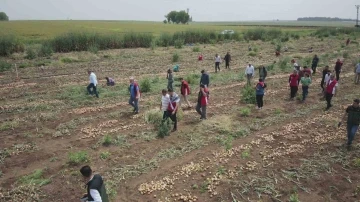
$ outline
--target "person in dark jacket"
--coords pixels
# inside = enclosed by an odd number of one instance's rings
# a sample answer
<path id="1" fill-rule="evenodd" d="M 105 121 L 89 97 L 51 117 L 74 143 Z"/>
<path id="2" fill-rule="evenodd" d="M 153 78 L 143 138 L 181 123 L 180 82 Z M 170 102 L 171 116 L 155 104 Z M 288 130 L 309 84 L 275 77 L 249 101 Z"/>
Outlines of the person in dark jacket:
<path id="1" fill-rule="evenodd" d="M 201 73 L 202 74 L 201 77 L 200 82 L 200 86 L 201 84 L 205 85 L 208 89 L 209 85 L 209 79 L 210 81 L 208 73 L 204 70 L 202 70 Z"/>
<path id="2" fill-rule="evenodd" d="M 228 51 L 224 58 L 224 60 L 226 65 L 226 69 L 229 68 L 230 70 L 230 66 L 231 56 L 229 52 Z"/>
<path id="3" fill-rule="evenodd" d="M 264 83 L 267 76 L 267 70 L 265 66 L 263 65 L 261 65 L 259 69 L 259 74 L 260 80 L 261 78 Z"/>
<path id="4" fill-rule="evenodd" d="M 338 126 L 340 127 L 342 123 L 346 118 L 347 120 L 347 134 L 348 138 L 347 145 L 346 143 L 348 149 L 351 149 L 351 146 L 357 131 L 358 131 L 359 126 L 360 122 L 360 107 L 359 105 L 360 101 L 359 99 L 355 99 L 352 105 L 347 107 L 346 111 L 341 121 L 339 122 Z"/>
<path id="5" fill-rule="evenodd" d="M 258 107 L 258 109 L 262 109 L 263 105 L 263 97 L 265 93 L 266 84 L 264 83 L 262 79 L 259 79 L 259 81 L 256 86 L 255 88 L 256 90 L 256 100 Z"/>
<path id="6" fill-rule="evenodd" d="M 80 170 L 81 173 L 86 183 L 87 190 L 87 194 L 80 200 L 85 201 L 108 202 L 108 196 L 106 192 L 105 185 L 101 176 L 97 174 L 93 175 L 93 173 L 90 167 L 88 166 L 83 166 Z"/>
<path id="7" fill-rule="evenodd" d="M 313 71 L 313 75 L 314 74 L 316 73 L 316 69 L 319 61 L 319 59 L 317 55 L 315 55 L 312 61 L 312 66 L 311 67 Z"/>
<path id="8" fill-rule="evenodd" d="M 337 61 L 335 65 L 335 69 L 334 67 L 336 75 L 336 80 L 339 81 L 340 77 L 340 72 L 341 74 L 343 62 L 339 59 L 337 59 Z"/>

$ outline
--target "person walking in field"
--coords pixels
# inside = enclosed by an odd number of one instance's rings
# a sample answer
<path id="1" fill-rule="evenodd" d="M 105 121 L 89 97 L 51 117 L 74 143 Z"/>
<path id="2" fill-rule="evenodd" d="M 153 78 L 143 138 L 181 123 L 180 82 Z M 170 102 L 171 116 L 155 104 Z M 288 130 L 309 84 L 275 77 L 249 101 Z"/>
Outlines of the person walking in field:
<path id="1" fill-rule="evenodd" d="M 312 60 L 312 66 L 311 67 L 313 71 L 313 74 L 316 74 L 317 64 L 318 66 L 319 59 L 317 55 L 316 54 Z"/>
<path id="2" fill-rule="evenodd" d="M 201 84 L 205 85 L 206 89 L 207 88 L 209 87 L 210 79 L 208 73 L 204 70 L 202 70 L 201 73 L 200 86 Z"/>
<path id="3" fill-rule="evenodd" d="M 114 86 L 115 84 L 115 83 L 114 79 L 107 77 L 105 77 L 106 81 L 107 81 L 106 85 L 109 86 Z"/>
<path id="4" fill-rule="evenodd" d="M 359 84 L 360 80 L 360 63 L 358 63 L 355 67 L 355 84 Z"/>
<path id="5" fill-rule="evenodd" d="M 226 69 L 230 69 L 230 66 L 231 56 L 229 52 L 228 51 L 224 58 L 225 63 L 226 67 Z"/>
<path id="6" fill-rule="evenodd" d="M 302 93 L 303 97 L 302 98 L 302 102 L 306 102 L 305 101 L 308 95 L 309 87 L 312 81 L 308 73 L 305 73 L 305 76 L 301 78 L 301 81 L 300 81 L 302 85 Z"/>
<path id="7" fill-rule="evenodd" d="M 220 72 L 220 69 L 221 57 L 217 54 L 216 53 L 215 60 L 215 73 L 217 73 L 218 69 Z"/>
<path id="8" fill-rule="evenodd" d="M 130 94 L 129 104 L 134 108 L 133 110 L 135 114 L 138 114 L 139 112 L 139 105 L 138 107 L 140 96 L 140 90 L 139 86 L 135 81 L 133 77 L 131 77 L 130 80 L 129 90 Z"/>
<path id="9" fill-rule="evenodd" d="M 352 143 L 356 134 L 356 133 L 358 130 L 360 122 L 360 107 L 359 105 L 360 101 L 359 99 L 355 99 L 352 105 L 347 107 L 346 111 L 342 119 L 339 123 L 338 126 L 340 127 L 342 123 L 346 118 L 347 122 L 347 137 L 348 139 L 346 145 L 348 150 L 352 149 L 351 148 Z"/>
<path id="10" fill-rule="evenodd" d="M 170 97 L 166 89 L 163 89 L 162 92 L 162 96 L 161 100 L 160 109 L 163 113 L 163 119 L 166 119 L 167 115 L 167 110 L 169 105 L 170 99 Z"/>
<path id="11" fill-rule="evenodd" d="M 167 88 L 169 89 L 173 89 L 173 84 L 174 80 L 173 76 L 172 71 L 171 69 L 168 69 L 167 74 L 168 83 Z"/>
<path id="12" fill-rule="evenodd" d="M 168 89 L 169 95 L 169 104 L 167 110 L 166 118 L 165 119 L 169 118 L 174 122 L 174 126 L 172 132 L 175 132 L 177 129 L 177 113 L 179 105 L 180 99 L 180 97 L 175 93 L 173 89 Z"/>
<path id="13" fill-rule="evenodd" d="M 302 72 L 301 78 L 305 76 L 305 74 L 308 74 L 311 79 L 312 77 L 312 73 L 310 69 L 306 66 L 304 66 Z"/>
<path id="14" fill-rule="evenodd" d="M 340 78 L 340 74 L 342 70 L 343 62 L 339 59 L 337 59 L 337 61 L 335 65 L 335 66 L 334 70 L 335 69 L 336 79 L 338 82 Z"/>
<path id="15" fill-rule="evenodd" d="M 338 84 L 337 80 L 336 80 L 334 75 L 331 75 L 330 78 L 329 82 L 328 82 L 326 87 L 325 98 L 327 102 L 327 105 L 326 110 L 329 110 L 332 106 L 331 102 L 332 98 L 336 95 L 336 91 L 337 91 Z"/>
<path id="16" fill-rule="evenodd" d="M 290 93 L 290 100 L 294 100 L 295 97 L 297 93 L 300 79 L 298 72 L 299 71 L 294 70 L 292 74 L 289 77 Z"/>
<path id="17" fill-rule="evenodd" d="M 256 90 L 256 100 L 258 107 L 258 109 L 262 109 L 263 107 L 263 99 L 265 92 L 266 85 L 263 80 L 263 79 L 260 78 L 258 83 L 257 84 L 255 88 Z"/>
<path id="18" fill-rule="evenodd" d="M 262 79 L 263 81 L 264 83 L 267 76 L 267 70 L 265 66 L 263 65 L 261 65 L 259 69 L 259 75 L 260 79 Z"/>
<path id="19" fill-rule="evenodd" d="M 206 114 L 207 112 L 207 108 L 209 96 L 209 92 L 205 85 L 200 85 L 200 88 L 198 96 L 198 100 L 196 108 L 197 113 L 201 115 L 200 119 L 202 120 L 206 120 L 207 118 Z"/>
<path id="20" fill-rule="evenodd" d="M 295 70 L 299 72 L 300 71 L 300 67 L 294 58 L 293 60 L 292 58 L 291 63 L 293 64 L 294 70 Z"/>
<path id="21" fill-rule="evenodd" d="M 251 85 L 251 81 L 255 74 L 255 71 L 254 66 L 253 66 L 249 63 L 245 70 L 245 74 L 247 79 L 247 85 Z"/>
<path id="22" fill-rule="evenodd" d="M 329 66 L 325 66 L 325 67 L 322 72 L 322 79 L 320 85 L 322 89 L 323 94 L 325 92 L 325 88 L 327 83 L 330 78 L 331 71 L 329 70 Z M 328 78 L 328 80 L 325 79 Z"/>
<path id="23" fill-rule="evenodd" d="M 109 202 L 108 196 L 106 192 L 105 184 L 102 177 L 98 174 L 94 175 L 92 169 L 88 166 L 84 166 L 80 169 L 80 173 L 81 173 L 86 184 L 87 194 L 81 198 L 81 201 L 96 202 Z"/>
<path id="24" fill-rule="evenodd" d="M 97 78 L 94 72 L 89 70 L 88 72 L 89 76 L 89 81 L 90 79 L 89 85 L 87 87 L 88 94 L 91 95 L 95 94 L 95 95 L 98 99 L 99 97 L 97 90 L 97 85 L 98 83 Z"/>
<path id="25" fill-rule="evenodd" d="M 189 109 L 190 108 L 192 107 L 189 101 L 188 100 L 188 95 L 190 95 L 190 87 L 187 81 L 182 78 L 180 78 L 181 82 L 181 94 L 183 98 L 183 99 L 187 104 Z"/>

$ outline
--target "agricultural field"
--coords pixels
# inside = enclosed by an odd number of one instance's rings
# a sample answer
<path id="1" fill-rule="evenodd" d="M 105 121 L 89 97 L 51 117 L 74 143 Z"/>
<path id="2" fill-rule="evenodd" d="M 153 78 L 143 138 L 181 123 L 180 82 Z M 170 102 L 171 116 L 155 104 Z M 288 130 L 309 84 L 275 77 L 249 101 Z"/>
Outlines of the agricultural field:
<path id="1" fill-rule="evenodd" d="M 320 37 L 307 35 L 280 42 L 273 40 L 231 40 L 217 41 L 211 44 L 198 44 L 180 46 L 118 49 L 61 53 L 57 52 L 45 57 L 28 58 L 29 52 L 14 53 L 0 59 L 13 66 L 0 73 L 0 201 L 77 201 L 86 192 L 79 170 L 83 165 L 89 165 L 104 178 L 112 202 L 168 202 L 172 201 L 187 202 L 243 202 L 268 201 L 313 202 L 360 201 L 360 195 L 360 142 L 356 136 L 354 150 L 348 151 L 340 146 L 346 141 L 346 130 L 344 126 L 337 128 L 337 124 L 349 104 L 360 95 L 359 86 L 354 84 L 354 66 L 359 60 L 359 40 L 355 34 Z M 207 120 L 201 121 L 194 109 L 182 109 L 179 113 L 180 120 L 177 131 L 163 138 L 158 137 L 158 125 L 161 115 L 159 109 L 161 90 L 167 86 L 166 71 L 176 64 L 180 64 L 180 72 L 175 73 L 175 84 L 178 94 L 180 83 L 178 78 L 183 77 L 191 83 L 190 102 L 196 104 L 200 71 L 205 68 L 210 74 L 210 101 Z M 337 58 L 344 60 L 339 91 L 333 102 L 334 107 L 324 112 L 326 104 L 321 98 L 320 83 L 321 77 L 319 73 L 314 75 L 307 102 L 289 101 L 288 75 L 292 72 L 291 59 L 296 58 L 301 65 L 309 65 L 314 54 L 320 56 L 319 71 L 328 64 L 332 69 Z M 249 61 L 255 66 L 266 65 L 269 71 L 264 110 L 257 110 L 251 101 L 253 95 L 245 91 L 245 67 Z M 139 114 L 134 115 L 128 103 L 128 85 L 131 75 L 139 82 L 142 93 Z M 86 95 L 89 69 L 94 70 L 99 81 L 99 99 Z M 226 70 L 223 63 L 220 72 L 215 74 L 213 57 L 217 53 L 224 56 L 228 50 L 232 56 L 231 70 Z M 275 48 L 287 46 L 290 50 L 275 58 Z M 117 84 L 112 87 L 106 86 L 105 76 L 113 77 Z M 204 54 L 204 61 L 196 61 L 200 53 Z M 350 36 L 352 41 L 349 46 L 345 46 L 345 41 Z M 41 37 L 57 36 L 55 32 Z M 76 27 L 87 26 L 91 31 L 91 23 Z M 308 53 L 308 47 L 313 47 L 313 53 Z M 28 37 L 23 29 L 21 36 Z M 249 44 L 254 51 L 248 51 Z M 17 29 L 8 29 L 16 33 Z M 36 30 L 29 24 L 29 29 Z"/>

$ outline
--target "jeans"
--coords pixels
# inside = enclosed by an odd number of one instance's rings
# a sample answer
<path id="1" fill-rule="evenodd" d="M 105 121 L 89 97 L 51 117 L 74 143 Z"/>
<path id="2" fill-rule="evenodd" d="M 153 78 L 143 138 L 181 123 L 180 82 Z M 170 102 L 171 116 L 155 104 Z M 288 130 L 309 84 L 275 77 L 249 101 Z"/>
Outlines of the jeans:
<path id="1" fill-rule="evenodd" d="M 172 112 L 173 111 L 166 111 L 165 121 L 168 117 L 169 118 L 174 122 L 174 128 L 172 129 L 177 130 L 177 115 L 176 111 L 173 115 Z M 164 114 L 165 116 L 165 113 Z"/>
<path id="2" fill-rule="evenodd" d="M 216 73 L 218 69 L 220 72 L 220 62 L 216 62 L 215 65 L 215 71 Z"/>
<path id="3" fill-rule="evenodd" d="M 323 93 L 325 90 L 324 86 L 325 82 L 322 78 L 320 85 L 322 89 Z"/>
<path id="4" fill-rule="evenodd" d="M 296 95 L 298 90 L 298 86 L 290 86 L 290 90 L 291 90 L 290 94 L 290 98 L 294 98 Z"/>
<path id="5" fill-rule="evenodd" d="M 201 105 L 199 102 L 196 107 L 196 109 L 197 113 L 201 115 L 201 119 L 206 119 L 206 104 L 205 106 L 201 106 Z"/>
<path id="6" fill-rule="evenodd" d="M 246 75 L 247 79 L 247 85 L 251 85 L 251 80 L 253 76 L 251 75 L 253 74 L 248 74 Z"/>
<path id="7" fill-rule="evenodd" d="M 168 81 L 167 89 L 172 90 L 173 90 L 173 81 L 171 80 L 172 81 Z"/>
<path id="8" fill-rule="evenodd" d="M 333 94 L 327 93 L 326 92 L 325 96 L 327 103 L 327 108 L 325 109 L 328 109 L 332 107 L 331 102 L 331 100 L 333 96 Z"/>
<path id="9" fill-rule="evenodd" d="M 340 77 L 340 73 L 342 72 L 339 71 L 335 71 L 336 76 L 336 80 L 339 81 Z"/>
<path id="10" fill-rule="evenodd" d="M 305 101 L 306 97 L 307 97 L 308 93 L 309 86 L 302 86 L 303 96 L 302 101 Z"/>
<path id="11" fill-rule="evenodd" d="M 167 117 L 167 111 L 163 111 L 163 119 L 164 121 Z"/>
<path id="12" fill-rule="evenodd" d="M 94 95 L 92 94 L 95 93 L 96 97 L 99 98 L 96 86 L 92 83 L 91 83 L 87 86 L 87 90 L 90 95 Z"/>
<path id="13" fill-rule="evenodd" d="M 347 145 L 351 145 L 354 139 L 356 133 L 359 127 L 359 125 L 355 124 L 347 123 L 347 130 L 348 140 Z"/>
<path id="14" fill-rule="evenodd" d="M 130 105 L 134 107 L 134 112 L 139 112 L 138 101 L 139 100 L 134 97 L 130 97 L 129 102 Z"/>
<path id="15" fill-rule="evenodd" d="M 256 100 L 258 107 L 258 108 L 262 108 L 263 106 L 263 96 L 265 95 L 256 95 Z"/>

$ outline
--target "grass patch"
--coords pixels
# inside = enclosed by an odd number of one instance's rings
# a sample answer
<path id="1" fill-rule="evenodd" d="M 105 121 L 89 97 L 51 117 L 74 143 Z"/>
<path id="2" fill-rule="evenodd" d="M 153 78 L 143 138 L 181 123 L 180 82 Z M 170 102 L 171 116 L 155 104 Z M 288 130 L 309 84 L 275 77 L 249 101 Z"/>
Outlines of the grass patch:
<path id="1" fill-rule="evenodd" d="M 200 47 L 193 47 L 192 51 L 195 52 L 200 52 Z"/>
<path id="2" fill-rule="evenodd" d="M 166 136 L 170 135 L 171 125 L 170 120 L 168 119 L 165 120 L 160 122 L 160 123 L 157 128 L 158 130 L 158 137 L 163 138 Z"/>
<path id="3" fill-rule="evenodd" d="M 353 165 L 358 168 L 360 168 L 360 158 L 357 158 L 353 160 Z"/>
<path id="4" fill-rule="evenodd" d="M 0 39 L 0 56 L 9 56 L 14 53 L 17 52 L 23 52 L 24 50 L 24 44 L 19 41 L 15 36 L 9 35 L 5 35 L 7 36 L 1 36 Z"/>
<path id="5" fill-rule="evenodd" d="M 52 180 L 43 178 L 43 170 L 40 169 L 36 170 L 31 174 L 24 176 L 19 179 L 19 182 L 22 184 L 28 184 L 40 186 L 40 187 L 48 184 L 52 182 L 50 181 Z"/>
<path id="6" fill-rule="evenodd" d="M 142 94 L 143 93 L 151 92 L 151 82 L 149 78 L 146 78 L 142 80 L 140 84 Z"/>
<path id="7" fill-rule="evenodd" d="M 248 149 L 244 150 L 241 154 L 241 156 L 243 159 L 251 157 L 250 156 L 250 151 L 251 150 Z"/>
<path id="8" fill-rule="evenodd" d="M 70 63 L 80 62 L 78 59 L 66 57 L 65 58 L 61 58 L 60 60 L 61 62 L 69 64 Z"/>
<path id="9" fill-rule="evenodd" d="M 12 65 L 11 64 L 6 62 L 7 61 L 0 60 L 0 72 L 4 72 L 5 71 L 10 70 Z"/>
<path id="10" fill-rule="evenodd" d="M 89 157 L 87 152 L 85 151 L 82 151 L 78 152 L 70 152 L 68 156 L 68 163 L 72 165 L 77 165 L 81 163 L 85 163 L 89 162 Z"/>
<path id="11" fill-rule="evenodd" d="M 172 57 L 172 62 L 179 62 L 180 58 L 179 54 L 178 53 L 174 53 Z"/>
<path id="12" fill-rule="evenodd" d="M 243 108 L 241 109 L 240 110 L 240 115 L 244 117 L 248 117 L 250 115 L 251 111 L 251 109 L 249 108 Z"/>
<path id="13" fill-rule="evenodd" d="M 110 135 L 106 135 L 103 137 L 102 144 L 102 145 L 107 146 L 111 145 L 113 141 Z"/>
<path id="14" fill-rule="evenodd" d="M 26 54 L 25 58 L 31 60 L 35 59 L 36 58 L 38 54 L 34 48 L 32 47 L 30 47 L 26 49 Z"/>
<path id="15" fill-rule="evenodd" d="M 216 141 L 227 150 L 230 150 L 232 147 L 233 142 L 234 138 L 230 135 L 221 135 L 216 137 Z"/>
<path id="16" fill-rule="evenodd" d="M 252 51 L 251 50 L 248 54 L 248 56 L 254 57 L 258 54 L 256 52 Z"/>
<path id="17" fill-rule="evenodd" d="M 111 153 L 109 152 L 102 152 L 100 155 L 100 159 L 105 160 L 110 157 Z"/>
<path id="18" fill-rule="evenodd" d="M 17 121 L 7 121 L 3 122 L 0 126 L 0 131 L 13 130 L 17 127 L 19 126 L 19 122 Z"/>
<path id="19" fill-rule="evenodd" d="M 154 124 L 156 125 L 160 123 L 163 119 L 163 113 L 162 115 L 161 111 L 154 109 L 150 110 L 145 113 L 145 122 L 150 124 Z"/>
<path id="20" fill-rule="evenodd" d="M 256 92 L 255 88 L 248 86 L 246 86 L 246 87 L 242 89 L 241 94 L 241 101 L 247 104 L 256 104 Z"/>
<path id="21" fill-rule="evenodd" d="M 119 135 L 113 140 L 113 144 L 120 147 L 129 147 L 130 145 L 127 141 L 126 137 L 127 136 Z"/>

